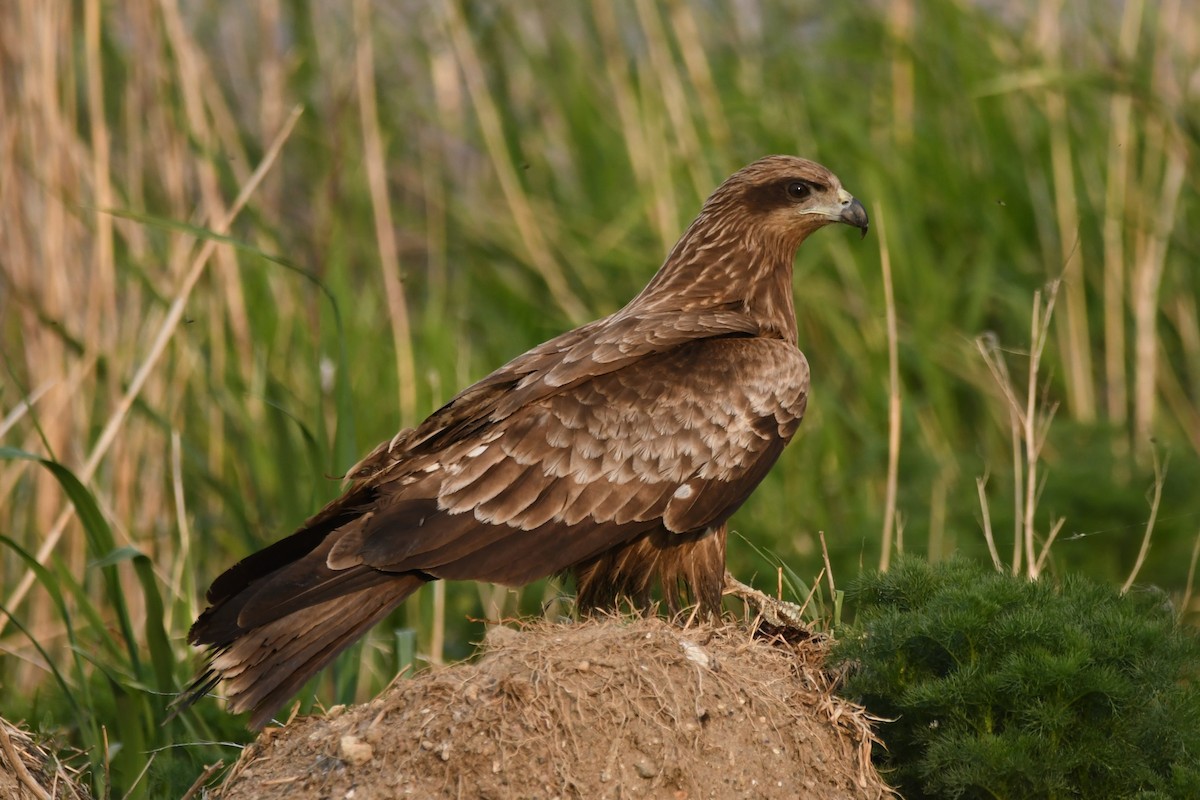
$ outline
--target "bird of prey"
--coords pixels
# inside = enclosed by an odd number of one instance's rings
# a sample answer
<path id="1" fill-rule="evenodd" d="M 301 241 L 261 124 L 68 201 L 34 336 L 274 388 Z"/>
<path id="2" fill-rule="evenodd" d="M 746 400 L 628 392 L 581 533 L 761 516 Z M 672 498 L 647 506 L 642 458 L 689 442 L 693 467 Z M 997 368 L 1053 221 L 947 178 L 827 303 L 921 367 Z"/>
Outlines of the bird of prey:
<path id="1" fill-rule="evenodd" d="M 214 580 L 207 594 L 209 606 L 191 627 L 189 641 L 208 648 L 208 663 L 183 700 L 190 703 L 223 680 L 230 711 L 251 711 L 250 726 L 260 729 L 303 683 L 426 582 L 441 579 L 469 579 L 516 586 L 553 574 L 574 574 L 580 610 L 613 607 L 623 598 L 645 607 L 656 583 L 673 609 L 688 599 L 704 613 L 718 613 L 725 579 L 726 522 L 764 477 L 796 430 L 806 406 L 810 370 L 798 346 L 791 271 L 798 246 L 814 231 L 833 222 L 868 230 L 867 212 L 828 168 L 791 156 L 769 156 L 736 172 L 714 191 L 647 286 L 621 310 L 534 347 L 466 389 L 420 424 L 379 445 L 348 473 L 349 488 L 294 533 L 245 558 Z"/>

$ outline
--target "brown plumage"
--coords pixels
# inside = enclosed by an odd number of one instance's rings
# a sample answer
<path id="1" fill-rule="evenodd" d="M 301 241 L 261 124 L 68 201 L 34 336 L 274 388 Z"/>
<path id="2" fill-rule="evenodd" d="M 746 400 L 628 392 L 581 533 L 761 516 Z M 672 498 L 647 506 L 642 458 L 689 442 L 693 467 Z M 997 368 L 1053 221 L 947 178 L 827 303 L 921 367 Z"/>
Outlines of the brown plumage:
<path id="1" fill-rule="evenodd" d="M 427 581 L 438 579 L 471 579 L 517 586 L 554 573 L 575 573 L 580 608 L 612 607 L 623 596 L 645 606 L 656 582 L 672 608 L 689 598 L 707 614 L 718 610 L 724 582 L 726 522 L 763 478 L 795 431 L 805 410 L 809 371 L 798 347 L 791 277 L 795 250 L 812 231 L 837 221 L 868 230 L 865 210 L 826 168 L 805 159 L 772 155 L 732 175 L 714 192 L 647 287 L 622 310 L 535 347 L 467 389 L 419 425 L 380 445 L 351 471 L 349 489 L 293 534 L 242 560 L 215 580 L 206 596 L 210 604 L 190 630 L 190 642 L 209 648 L 209 664 L 184 699 L 190 702 L 223 680 L 231 711 L 252 711 L 251 725 L 258 729 L 313 674 Z"/>

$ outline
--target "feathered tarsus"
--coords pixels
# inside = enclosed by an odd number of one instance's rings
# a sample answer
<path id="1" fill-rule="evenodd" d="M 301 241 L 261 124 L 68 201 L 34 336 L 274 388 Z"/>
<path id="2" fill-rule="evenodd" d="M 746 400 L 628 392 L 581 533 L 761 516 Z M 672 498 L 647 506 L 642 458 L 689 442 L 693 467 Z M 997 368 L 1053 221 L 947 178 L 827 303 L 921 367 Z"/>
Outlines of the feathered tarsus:
<path id="1" fill-rule="evenodd" d="M 251 555 L 217 578 L 207 593 L 209 605 L 190 630 L 190 642 L 209 648 L 209 663 L 184 700 L 190 702 L 223 680 L 230 710 L 251 712 L 250 724 L 258 729 L 318 670 L 428 580 L 470 579 L 516 586 L 555 573 L 575 574 L 580 608 L 612 607 L 623 597 L 645 606 L 656 582 L 674 608 L 687 596 L 707 614 L 718 610 L 724 581 L 726 522 L 766 474 L 794 433 L 805 410 L 809 372 L 798 346 L 791 277 L 795 250 L 810 233 L 830 223 L 843 222 L 867 232 L 866 212 L 830 171 L 812 161 L 773 155 L 736 172 L 715 191 L 645 289 L 620 311 L 537 346 L 465 390 L 419 425 L 380 445 L 350 472 L 350 487 L 295 533 Z"/>

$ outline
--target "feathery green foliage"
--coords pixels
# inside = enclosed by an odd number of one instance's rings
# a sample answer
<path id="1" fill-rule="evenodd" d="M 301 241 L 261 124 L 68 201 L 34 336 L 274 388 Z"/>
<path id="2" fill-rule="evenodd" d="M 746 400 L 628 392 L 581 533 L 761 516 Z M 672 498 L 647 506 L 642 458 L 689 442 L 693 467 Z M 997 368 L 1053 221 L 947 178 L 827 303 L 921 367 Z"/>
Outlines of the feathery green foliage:
<path id="1" fill-rule="evenodd" d="M 1033 582 L 993 572 L 961 559 L 935 565 L 909 558 L 886 573 L 870 573 L 855 581 L 848 598 L 858 614 L 854 627 L 842 630 L 835 656 L 850 670 L 842 694 L 861 700 L 872 713 L 888 720 L 879 729 L 886 746 L 875 754 L 883 774 L 908 798 L 1190 798 L 1200 796 L 1200 636 L 1181 626 L 1168 599 L 1160 591 L 1135 591 L 1121 597 L 1114 589 L 1077 576 Z"/>

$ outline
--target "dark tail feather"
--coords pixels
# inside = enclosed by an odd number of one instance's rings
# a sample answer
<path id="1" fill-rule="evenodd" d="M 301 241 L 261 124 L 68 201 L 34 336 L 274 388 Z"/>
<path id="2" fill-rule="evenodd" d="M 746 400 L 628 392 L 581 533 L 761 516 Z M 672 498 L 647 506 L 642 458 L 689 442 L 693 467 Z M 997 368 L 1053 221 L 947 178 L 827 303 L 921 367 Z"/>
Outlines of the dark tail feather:
<path id="1" fill-rule="evenodd" d="M 259 626 L 242 630 L 225 642 L 218 643 L 211 649 L 208 665 L 177 701 L 175 713 L 192 704 L 220 682 L 224 681 L 229 711 L 235 713 L 251 711 L 250 728 L 261 729 L 305 682 L 428 580 L 420 574 L 382 575 L 383 583 L 305 607 Z M 198 640 L 193 629 L 193 642 Z"/>

